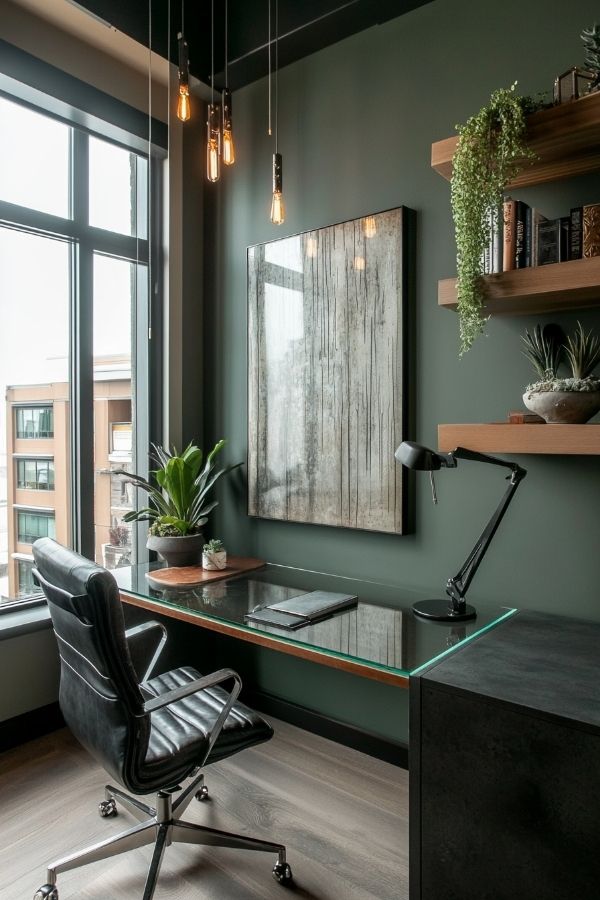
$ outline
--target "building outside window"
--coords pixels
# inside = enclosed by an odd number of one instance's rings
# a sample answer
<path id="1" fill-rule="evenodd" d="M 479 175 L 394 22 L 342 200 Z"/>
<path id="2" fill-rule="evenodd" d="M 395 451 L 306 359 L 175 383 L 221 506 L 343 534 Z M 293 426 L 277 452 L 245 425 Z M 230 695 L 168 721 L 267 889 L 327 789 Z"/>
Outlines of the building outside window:
<path id="1" fill-rule="evenodd" d="M 22 599 L 32 598 L 40 591 L 33 579 L 33 561 L 29 560 L 17 559 L 17 598 Z"/>
<path id="2" fill-rule="evenodd" d="M 30 544 L 47 535 L 103 563 L 103 547 L 118 535 L 127 551 L 115 557 L 115 564 L 134 561 L 146 549 L 133 528 L 126 538 L 120 522 L 131 500 L 121 485 L 112 484 L 113 452 L 138 472 L 144 469 L 149 438 L 148 394 L 150 350 L 149 303 L 160 303 L 158 282 L 149 293 L 150 235 L 158 246 L 158 211 L 160 200 L 160 151 L 144 152 L 144 140 L 104 126 L 97 133 L 75 127 L 71 122 L 0 93 L 0 387 L 5 403 L 0 403 L 0 612 L 32 592 L 20 543 Z M 22 490 L 39 490 L 34 509 L 24 509 Z M 138 465 L 136 447 L 145 448 Z M 26 353 L 20 338 L 27 333 Z M 76 341 L 71 323 L 78 322 Z M 94 384 L 86 380 L 91 370 Z M 150 195 L 150 176 L 155 189 Z"/>
<path id="3" fill-rule="evenodd" d="M 54 490 L 54 461 L 51 459 L 33 459 L 25 458 L 23 459 L 17 459 L 17 486 L 20 489 L 39 490 Z"/>
<path id="4" fill-rule="evenodd" d="M 18 510 L 17 515 L 17 539 L 19 543 L 33 544 L 38 538 L 47 537 L 56 538 L 55 523 L 55 518 L 54 514 L 49 512 L 22 510 Z"/>
<path id="5" fill-rule="evenodd" d="M 15 409 L 17 438 L 22 439 L 29 439 L 52 438 L 54 433 L 53 416 L 53 408 L 50 406 L 42 406 L 40 407 L 18 407 Z"/>

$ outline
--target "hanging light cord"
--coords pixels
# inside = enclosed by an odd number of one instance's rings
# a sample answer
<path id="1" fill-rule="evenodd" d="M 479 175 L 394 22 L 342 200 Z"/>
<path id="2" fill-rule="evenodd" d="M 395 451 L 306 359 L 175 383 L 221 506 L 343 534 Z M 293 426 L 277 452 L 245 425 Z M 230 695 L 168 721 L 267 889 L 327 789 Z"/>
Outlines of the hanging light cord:
<path id="1" fill-rule="evenodd" d="M 225 88 L 228 89 L 228 0 L 225 0 Z"/>
<path id="2" fill-rule="evenodd" d="M 215 103 L 214 102 L 214 0 L 211 0 L 211 104 Z"/>
<path id="3" fill-rule="evenodd" d="M 278 20 L 278 12 L 279 0 L 275 0 L 275 81 L 275 152 L 278 153 L 278 111 L 279 105 L 278 82 L 279 73 L 278 50 L 279 35 Z"/>
<path id="4" fill-rule="evenodd" d="M 268 4 L 268 135 L 271 136 L 272 132 L 272 89 L 271 85 L 272 81 L 271 62 L 271 0 L 267 0 Z"/>
<path id="5" fill-rule="evenodd" d="M 185 33 L 185 23 L 184 19 L 185 11 L 185 0 L 181 0 L 181 27 L 182 37 Z M 169 28 L 170 26 L 170 17 L 169 19 Z"/>

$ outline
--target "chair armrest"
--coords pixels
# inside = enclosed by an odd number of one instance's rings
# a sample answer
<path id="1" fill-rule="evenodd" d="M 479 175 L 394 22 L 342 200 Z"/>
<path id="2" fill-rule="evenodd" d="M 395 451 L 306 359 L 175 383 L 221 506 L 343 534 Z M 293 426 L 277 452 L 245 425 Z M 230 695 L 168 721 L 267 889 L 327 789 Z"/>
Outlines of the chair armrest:
<path id="1" fill-rule="evenodd" d="M 229 680 L 233 680 L 234 684 L 227 700 L 213 727 L 208 734 L 208 746 L 203 760 L 197 765 L 201 766 L 209 755 L 242 688 L 242 680 L 238 673 L 230 669 L 222 669 L 149 700 L 143 706 L 144 714 L 148 714 L 178 701 L 190 695 L 221 684 Z"/>
<path id="2" fill-rule="evenodd" d="M 148 664 L 145 672 L 142 677 L 138 671 L 141 683 L 149 679 L 157 663 L 167 641 L 167 631 L 165 627 L 161 622 L 154 621 L 145 622 L 126 630 L 125 635 L 128 643 L 133 639 L 146 632 L 153 629 L 159 629 L 161 634 L 154 652 Z M 134 665 L 137 671 L 137 666 Z"/>

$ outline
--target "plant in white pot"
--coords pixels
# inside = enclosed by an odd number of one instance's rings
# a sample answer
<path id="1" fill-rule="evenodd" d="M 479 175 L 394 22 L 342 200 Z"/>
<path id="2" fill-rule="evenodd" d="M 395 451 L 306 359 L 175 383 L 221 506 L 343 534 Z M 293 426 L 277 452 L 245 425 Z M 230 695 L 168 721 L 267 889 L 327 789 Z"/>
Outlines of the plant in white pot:
<path id="1" fill-rule="evenodd" d="M 203 546 L 202 561 L 202 565 L 203 569 L 211 571 L 220 570 L 224 570 L 227 565 L 227 553 L 222 540 L 214 539 Z"/>
<path id="2" fill-rule="evenodd" d="M 536 326 L 532 335 L 527 330 L 522 339 L 525 345 L 524 353 L 532 363 L 540 379 L 527 387 L 523 400 L 527 408 L 540 416 L 549 424 L 584 424 L 600 411 L 600 379 L 593 374 L 600 361 L 600 340 L 590 332 L 586 333 L 578 321 L 576 332 L 567 338 L 558 325 Z M 559 368 L 565 358 L 571 370 L 571 377 L 558 377 Z"/>
<path id="3" fill-rule="evenodd" d="M 209 495 L 218 480 L 242 464 L 230 465 L 216 470 L 216 457 L 225 445 L 225 440 L 220 440 L 204 460 L 202 450 L 190 443 L 180 456 L 175 449 L 172 454 L 163 448 L 153 444 L 151 457 L 159 467 L 149 473 L 152 480 L 121 470 L 115 470 L 148 495 L 149 505 L 140 509 L 130 511 L 123 517 L 124 521 L 151 521 L 147 543 L 148 548 L 155 551 L 171 566 L 183 566 L 200 564 L 204 541 L 202 529 L 211 511 L 219 504 L 217 500 L 209 501 Z"/>

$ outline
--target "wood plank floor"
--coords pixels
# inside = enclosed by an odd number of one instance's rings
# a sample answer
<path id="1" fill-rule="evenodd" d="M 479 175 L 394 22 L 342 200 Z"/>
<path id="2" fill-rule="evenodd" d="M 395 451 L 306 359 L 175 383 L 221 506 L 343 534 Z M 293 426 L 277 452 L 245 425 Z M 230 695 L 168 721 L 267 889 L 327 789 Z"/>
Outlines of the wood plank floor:
<path id="1" fill-rule="evenodd" d="M 273 722 L 277 734 L 272 741 L 206 769 L 211 802 L 190 804 L 185 819 L 286 843 L 296 883 L 286 896 L 310 900 L 408 900 L 408 779 L 407 772 L 284 723 Z M 114 819 L 102 820 L 95 811 L 107 776 L 98 764 L 82 749 L 65 729 L 0 755 L 0 795 L 2 804 L 0 834 L 0 897 L 4 900 L 29 900 L 45 879 L 45 863 L 131 826 L 135 820 L 124 810 Z M 284 900 L 286 892 L 269 874 L 274 860 L 267 854 L 174 844 L 166 850 L 155 900 Z M 149 847 L 58 876 L 60 900 L 140 900 L 151 852 Z"/>

